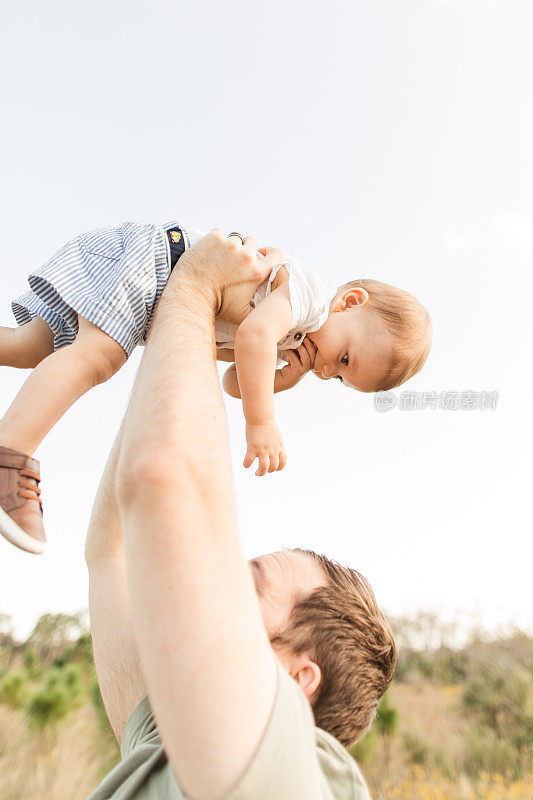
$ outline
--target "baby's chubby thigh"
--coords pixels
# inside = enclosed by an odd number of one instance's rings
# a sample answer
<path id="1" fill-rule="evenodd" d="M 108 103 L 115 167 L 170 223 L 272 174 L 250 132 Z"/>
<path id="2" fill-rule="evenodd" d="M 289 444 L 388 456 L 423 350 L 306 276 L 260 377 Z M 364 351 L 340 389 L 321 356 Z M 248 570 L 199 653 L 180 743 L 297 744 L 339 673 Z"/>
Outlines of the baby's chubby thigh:
<path id="1" fill-rule="evenodd" d="M 126 363 L 127 355 L 122 346 L 101 329 L 86 319 L 78 315 L 79 330 L 75 340 L 71 346 L 71 354 L 79 358 L 86 372 L 88 383 L 94 386 L 106 382 Z"/>

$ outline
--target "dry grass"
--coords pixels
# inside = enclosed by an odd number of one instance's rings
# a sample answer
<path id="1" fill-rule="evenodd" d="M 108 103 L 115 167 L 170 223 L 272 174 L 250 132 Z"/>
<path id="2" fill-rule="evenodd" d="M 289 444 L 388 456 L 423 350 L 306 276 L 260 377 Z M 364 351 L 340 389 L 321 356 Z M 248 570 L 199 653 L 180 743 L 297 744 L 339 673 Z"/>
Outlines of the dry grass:
<path id="1" fill-rule="evenodd" d="M 65 724 L 59 727 L 57 731 L 39 735 L 28 729 L 25 717 L 22 712 L 13 710 L 4 705 L 0 705 L 0 797 L 5 800 L 85 800 L 101 778 L 102 767 L 109 755 L 99 742 L 97 724 L 93 708 L 88 703 L 72 713 Z"/>
<path id="2" fill-rule="evenodd" d="M 427 684 L 415 685 L 395 684 L 391 693 L 391 700 L 401 713 L 398 733 L 388 742 L 382 738 L 370 760 L 362 766 L 374 800 L 533 800 L 533 774 L 518 781 L 499 775 L 483 775 L 475 782 L 462 777 L 446 776 L 445 761 L 459 760 L 462 739 L 466 730 L 466 722 L 459 713 L 457 688 L 438 688 Z M 54 733 L 39 735 L 27 727 L 25 714 L 0 704 L 0 799 L 6 800 L 85 800 L 103 776 L 113 765 L 114 752 L 101 732 L 92 705 L 87 703 L 70 714 Z M 444 769 L 437 769 L 434 764 L 411 765 L 406 757 L 404 738 L 405 733 L 418 736 L 433 753 L 442 752 Z"/>
<path id="3" fill-rule="evenodd" d="M 396 735 L 389 741 L 381 737 L 375 751 L 361 767 L 370 788 L 373 800 L 533 800 L 533 774 L 517 780 L 509 776 L 482 774 L 477 781 L 457 772 L 457 765 L 461 763 L 465 737 L 468 731 L 468 722 L 460 712 L 459 703 L 460 687 L 439 687 L 426 683 L 411 685 L 394 683 L 390 691 L 391 704 L 399 710 L 399 726 Z M 406 735 L 416 739 L 427 748 L 427 764 L 411 764 L 405 741 Z"/>
<path id="4" fill-rule="evenodd" d="M 428 771 L 421 767 L 412 767 L 399 779 L 384 782 L 377 788 L 371 787 L 373 800 L 532 800 L 533 774 L 519 780 L 508 779 L 504 776 L 498 775 L 482 775 L 477 782 L 472 782 L 463 776 L 458 780 L 447 779 L 440 773 Z"/>

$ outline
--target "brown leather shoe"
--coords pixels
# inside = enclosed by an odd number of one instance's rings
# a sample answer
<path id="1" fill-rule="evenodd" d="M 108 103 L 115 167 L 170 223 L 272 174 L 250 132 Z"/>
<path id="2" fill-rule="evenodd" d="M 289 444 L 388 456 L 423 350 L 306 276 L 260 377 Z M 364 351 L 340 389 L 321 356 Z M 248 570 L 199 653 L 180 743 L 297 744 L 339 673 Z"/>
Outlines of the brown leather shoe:
<path id="1" fill-rule="evenodd" d="M 38 461 L 14 450 L 0 446 L 0 533 L 14 545 L 30 553 L 39 554 L 45 552 L 46 540 L 43 523 L 39 484 L 40 478 L 40 466 Z"/>

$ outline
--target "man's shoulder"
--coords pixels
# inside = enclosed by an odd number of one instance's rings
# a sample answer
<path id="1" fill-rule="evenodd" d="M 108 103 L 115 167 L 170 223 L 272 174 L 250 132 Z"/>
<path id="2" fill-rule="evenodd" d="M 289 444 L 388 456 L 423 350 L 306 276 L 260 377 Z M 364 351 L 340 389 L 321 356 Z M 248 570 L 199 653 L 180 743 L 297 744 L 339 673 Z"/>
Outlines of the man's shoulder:
<path id="1" fill-rule="evenodd" d="M 315 726 L 315 742 L 320 768 L 326 779 L 334 797 L 342 797 L 348 800 L 371 800 L 365 780 L 356 762 L 346 749 L 329 733 Z"/>
<path id="2" fill-rule="evenodd" d="M 262 739 L 255 754 L 238 784 L 225 800 L 251 800 L 260 796 L 266 800 L 287 800 L 302 796 L 320 800 L 371 800 L 365 782 L 357 765 L 346 749 L 330 734 L 315 726 L 310 706 L 299 686 L 278 662 L 278 686 L 272 714 Z M 121 748 L 123 760 L 104 781 L 90 800 L 159 800 L 163 797 L 182 800 L 183 796 L 166 757 L 148 699 L 144 698 L 133 712 L 125 728 Z"/>

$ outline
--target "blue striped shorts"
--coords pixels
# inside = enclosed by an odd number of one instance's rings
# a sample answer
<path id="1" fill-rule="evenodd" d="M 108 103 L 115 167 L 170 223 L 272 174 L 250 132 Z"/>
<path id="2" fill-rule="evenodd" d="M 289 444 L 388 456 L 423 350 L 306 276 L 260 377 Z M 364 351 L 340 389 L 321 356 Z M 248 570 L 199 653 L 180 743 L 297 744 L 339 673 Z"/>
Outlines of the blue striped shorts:
<path id="1" fill-rule="evenodd" d="M 70 241 L 40 268 L 30 274 L 28 280 L 31 290 L 11 303 L 17 322 L 21 325 L 38 316 L 47 322 L 54 334 L 54 349 L 73 343 L 78 331 L 78 315 L 93 323 L 120 344 L 128 357 L 136 346 L 145 343 L 156 306 L 170 275 L 170 252 L 166 231 L 179 225 L 175 222 L 160 225 L 126 222 L 117 227 L 102 228 L 79 235 Z M 186 248 L 191 245 L 186 231 L 182 230 Z"/>

